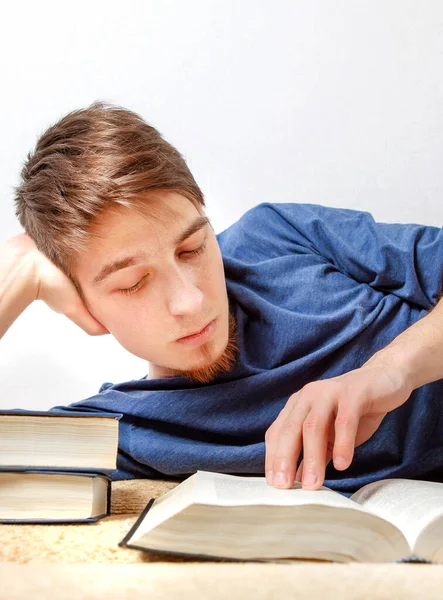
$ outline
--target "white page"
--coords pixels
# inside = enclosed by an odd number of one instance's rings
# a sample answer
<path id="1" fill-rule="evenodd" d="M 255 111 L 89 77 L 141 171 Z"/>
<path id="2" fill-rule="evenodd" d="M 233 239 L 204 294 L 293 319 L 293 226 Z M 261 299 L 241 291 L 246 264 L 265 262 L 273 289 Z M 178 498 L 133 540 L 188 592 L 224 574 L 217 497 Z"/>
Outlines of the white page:
<path id="1" fill-rule="evenodd" d="M 354 494 L 351 498 L 369 510 L 391 522 L 402 530 L 411 548 L 413 549 L 420 531 L 437 517 L 443 515 L 443 484 L 434 482 L 418 481 L 403 479 L 388 479 L 369 484 Z"/>
<path id="2" fill-rule="evenodd" d="M 194 501 L 196 480 L 197 475 L 194 474 L 160 497 L 155 499 L 155 501 L 147 513 L 136 531 L 131 538 L 131 542 L 136 542 L 145 532 L 150 530 L 164 521 L 168 519 L 191 504 Z"/>
<path id="3" fill-rule="evenodd" d="M 202 471 L 197 471 L 198 481 L 195 502 L 228 506 L 229 505 L 300 505 L 313 504 L 353 509 L 366 512 L 362 507 L 348 498 L 324 486 L 319 490 L 304 490 L 300 483 L 295 482 L 291 489 L 277 489 L 267 483 L 265 477 L 245 477 Z"/>
<path id="4" fill-rule="evenodd" d="M 277 489 L 269 485 L 264 477 L 244 477 L 205 471 L 197 471 L 196 473 L 156 500 L 130 541 L 134 542 L 145 533 L 193 503 L 211 504 L 224 506 L 235 505 L 280 505 L 284 506 L 307 505 L 313 504 L 334 507 L 347 508 L 363 512 L 367 512 L 363 507 L 344 496 L 323 486 L 320 490 L 312 491 L 302 489 L 301 484 L 295 482 L 291 489 Z"/>
<path id="5" fill-rule="evenodd" d="M 330 507 L 334 510 L 345 508 L 354 512 L 366 515 L 361 522 L 365 526 L 367 542 L 371 538 L 370 547 L 380 543 L 381 537 L 385 538 L 389 535 L 395 543 L 406 544 L 404 537 L 387 522 L 382 525 L 382 520 L 348 498 L 323 486 L 320 490 L 312 491 L 302 489 L 301 484 L 296 483 L 288 490 L 277 489 L 267 483 L 265 477 L 249 477 L 229 475 L 203 471 L 198 472 L 169 492 L 165 497 L 158 499 L 146 516 L 129 543 L 136 543 L 140 538 L 148 546 L 163 548 L 177 547 L 179 542 L 184 544 L 179 551 L 198 552 L 200 541 L 196 542 L 186 536 L 184 542 L 173 528 L 155 529 L 164 521 L 192 505 L 195 509 L 188 518 L 198 520 L 201 515 L 209 515 L 209 512 L 199 509 L 198 505 L 231 506 L 240 506 L 267 505 L 272 516 L 272 506 L 304 506 L 303 519 L 310 519 L 308 510 L 312 508 L 314 516 L 311 532 L 319 534 L 324 538 L 328 531 L 323 528 L 328 521 L 328 512 L 320 513 L 315 511 L 316 506 Z M 355 541 L 353 528 L 348 532 L 349 526 L 345 517 L 346 513 L 340 511 L 336 514 L 341 523 L 341 535 Z M 275 538 L 263 522 L 263 537 L 270 536 L 275 544 Z M 224 519 L 223 512 L 215 510 L 219 520 Z M 278 522 L 278 510 L 272 518 Z M 226 555 L 230 555 L 230 550 L 226 549 Z M 407 554 L 407 547 L 401 554 Z M 358 522 L 348 517 L 348 521 Z M 323 518 L 323 526 L 318 522 Z M 209 545 L 214 541 L 209 537 Z M 181 526 L 186 523 L 182 519 Z M 157 512 L 155 505 L 158 501 Z"/>

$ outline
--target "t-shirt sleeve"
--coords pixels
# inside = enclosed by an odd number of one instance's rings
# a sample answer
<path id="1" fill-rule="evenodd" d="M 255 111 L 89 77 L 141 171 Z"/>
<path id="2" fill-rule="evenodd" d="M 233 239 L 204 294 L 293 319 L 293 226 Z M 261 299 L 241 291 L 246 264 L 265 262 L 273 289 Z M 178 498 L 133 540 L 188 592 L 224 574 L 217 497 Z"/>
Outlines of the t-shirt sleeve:
<path id="1" fill-rule="evenodd" d="M 356 210 L 335 208 L 312 204 L 284 203 L 263 203 L 258 206 L 268 214 L 263 214 L 264 223 L 278 214 L 282 229 L 282 235 L 287 236 L 289 228 L 296 244 L 318 254 L 340 271 L 360 283 L 366 284 L 377 290 L 396 295 L 404 300 L 428 310 L 435 306 L 441 296 L 443 287 L 443 229 L 438 227 L 416 224 L 382 223 L 376 222 L 370 213 Z"/>

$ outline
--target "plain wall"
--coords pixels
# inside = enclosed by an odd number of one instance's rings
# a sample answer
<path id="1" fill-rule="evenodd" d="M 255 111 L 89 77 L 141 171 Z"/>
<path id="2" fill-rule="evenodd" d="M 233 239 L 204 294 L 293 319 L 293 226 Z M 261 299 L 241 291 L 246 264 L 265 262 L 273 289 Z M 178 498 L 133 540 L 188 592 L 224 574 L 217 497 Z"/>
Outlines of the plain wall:
<path id="1" fill-rule="evenodd" d="M 21 166 L 40 133 L 66 113 L 102 99 L 137 111 L 183 153 L 205 195 L 210 217 L 217 233 L 238 219 L 244 211 L 261 202 L 308 202 L 370 211 L 379 221 L 418 222 L 441 226 L 443 215 L 443 78 L 443 3 L 439 1 L 375 0 L 178 0 L 39 2 L 16 1 L 2 6 L 0 45 L 1 82 L 0 241 L 22 231 L 14 214 L 13 195 Z M 0 342 L 0 408 L 46 408 L 79 400 L 95 394 L 103 381 L 117 382 L 145 376 L 148 364 L 126 352 L 111 336 L 93 338 L 38 301 L 20 316 Z"/>

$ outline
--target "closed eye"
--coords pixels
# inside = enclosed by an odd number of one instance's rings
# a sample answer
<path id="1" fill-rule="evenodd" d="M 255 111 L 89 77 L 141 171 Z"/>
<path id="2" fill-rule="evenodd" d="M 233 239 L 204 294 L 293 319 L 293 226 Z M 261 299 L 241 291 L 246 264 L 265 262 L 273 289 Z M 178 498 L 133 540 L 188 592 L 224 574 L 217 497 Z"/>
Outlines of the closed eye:
<path id="1" fill-rule="evenodd" d="M 203 242 L 201 246 L 196 249 L 188 251 L 183 251 L 182 254 L 185 254 L 198 255 L 204 252 L 206 248 L 206 242 L 207 241 Z"/>
<path id="2" fill-rule="evenodd" d="M 125 295 L 129 295 L 134 293 L 138 291 L 142 286 L 144 281 L 148 275 L 143 276 L 135 285 L 130 287 L 131 288 L 119 289 L 118 291 Z M 183 251 L 181 254 L 191 255 L 194 256 L 202 254 L 206 249 L 206 240 L 197 249 L 187 251 Z"/>

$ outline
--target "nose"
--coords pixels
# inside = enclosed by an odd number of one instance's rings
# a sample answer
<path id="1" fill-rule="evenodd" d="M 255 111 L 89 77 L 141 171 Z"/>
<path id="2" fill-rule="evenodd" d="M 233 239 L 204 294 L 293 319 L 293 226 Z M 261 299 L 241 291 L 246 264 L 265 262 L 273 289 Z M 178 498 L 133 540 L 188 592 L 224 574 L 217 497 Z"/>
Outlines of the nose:
<path id="1" fill-rule="evenodd" d="M 177 269 L 168 295 L 168 307 L 170 314 L 175 316 L 184 315 L 194 315 L 201 312 L 203 304 L 203 293 L 194 283 L 190 274 Z"/>

